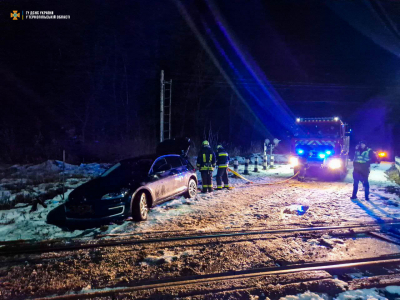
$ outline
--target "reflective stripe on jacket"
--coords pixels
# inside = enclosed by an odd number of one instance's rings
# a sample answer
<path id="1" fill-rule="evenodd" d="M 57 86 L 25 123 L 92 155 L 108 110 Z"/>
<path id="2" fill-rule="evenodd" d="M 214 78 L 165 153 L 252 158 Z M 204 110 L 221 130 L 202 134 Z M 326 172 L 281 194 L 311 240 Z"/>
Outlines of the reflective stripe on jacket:
<path id="1" fill-rule="evenodd" d="M 223 149 L 219 149 L 217 155 L 217 162 L 218 168 L 227 168 L 229 164 L 229 156 L 227 152 Z"/>
<path id="2" fill-rule="evenodd" d="M 371 149 L 369 148 L 367 148 L 367 149 L 361 152 L 360 150 L 356 150 L 355 153 L 354 162 L 359 163 L 369 163 L 371 159 L 370 158 L 370 153 Z"/>
<path id="3" fill-rule="evenodd" d="M 198 155 L 197 162 L 197 168 L 201 171 L 211 171 L 214 169 L 216 162 L 215 154 L 209 146 L 205 146 L 207 147 L 202 147 Z"/>

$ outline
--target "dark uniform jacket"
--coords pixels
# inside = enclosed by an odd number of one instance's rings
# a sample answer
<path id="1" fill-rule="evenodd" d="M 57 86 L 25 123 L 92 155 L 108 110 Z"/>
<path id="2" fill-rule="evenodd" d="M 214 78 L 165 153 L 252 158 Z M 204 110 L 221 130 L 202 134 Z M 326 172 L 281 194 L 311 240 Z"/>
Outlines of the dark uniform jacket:
<path id="1" fill-rule="evenodd" d="M 222 148 L 219 148 L 217 154 L 217 162 L 218 168 L 227 168 L 229 163 L 229 156 L 227 152 Z"/>
<path id="2" fill-rule="evenodd" d="M 198 155 L 197 162 L 197 166 L 200 171 L 211 171 L 214 169 L 216 162 L 216 158 L 214 153 L 210 147 L 208 146 L 203 146 L 200 151 Z"/>
<path id="3" fill-rule="evenodd" d="M 361 174 L 361 175 L 368 176 L 368 175 L 370 171 L 370 165 L 373 161 L 373 151 L 369 148 L 367 147 L 363 149 L 356 149 L 355 154 L 353 165 L 354 167 L 354 172 L 357 172 Z"/>

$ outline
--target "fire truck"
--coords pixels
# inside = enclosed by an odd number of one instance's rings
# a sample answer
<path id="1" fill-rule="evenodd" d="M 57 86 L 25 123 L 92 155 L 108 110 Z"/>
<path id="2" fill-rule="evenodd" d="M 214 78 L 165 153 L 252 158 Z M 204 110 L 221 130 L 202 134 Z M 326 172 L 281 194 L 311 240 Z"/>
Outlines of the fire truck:
<path id="1" fill-rule="evenodd" d="M 318 174 L 324 174 L 333 179 L 339 180 L 344 178 L 347 173 L 349 150 L 350 136 L 346 130 L 347 124 L 343 123 L 338 116 L 329 118 L 296 118 L 296 129 L 291 142 L 291 152 L 290 163 L 294 170 L 295 175 L 298 171 L 300 175 L 297 177 L 301 180 L 313 170 L 318 172 L 311 172 Z"/>

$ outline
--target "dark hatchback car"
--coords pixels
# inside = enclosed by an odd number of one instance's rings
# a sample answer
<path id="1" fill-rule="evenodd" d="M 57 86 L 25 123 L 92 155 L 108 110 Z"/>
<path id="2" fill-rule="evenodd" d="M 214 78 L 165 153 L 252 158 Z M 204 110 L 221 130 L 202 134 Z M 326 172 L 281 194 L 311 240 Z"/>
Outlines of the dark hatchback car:
<path id="1" fill-rule="evenodd" d="M 158 154 L 122 160 L 107 170 L 100 176 L 80 186 L 71 192 L 65 204 L 65 209 L 67 221 L 76 221 L 122 219 L 131 216 L 138 221 L 146 220 L 150 208 L 180 195 L 190 198 L 195 197 L 197 192 L 197 179 L 195 169 L 185 156 L 175 154 L 159 155 L 164 151 L 158 151 Z"/>

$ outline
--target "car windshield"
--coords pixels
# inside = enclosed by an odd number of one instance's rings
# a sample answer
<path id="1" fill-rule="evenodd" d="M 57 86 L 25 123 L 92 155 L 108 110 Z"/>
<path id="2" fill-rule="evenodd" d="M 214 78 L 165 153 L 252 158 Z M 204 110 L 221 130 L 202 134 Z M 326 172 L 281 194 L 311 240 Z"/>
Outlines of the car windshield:
<path id="1" fill-rule="evenodd" d="M 313 138 L 339 138 L 340 136 L 340 125 L 336 124 L 318 123 L 311 123 L 307 124 L 301 124 L 297 129 L 294 137 Z"/>
<path id="2" fill-rule="evenodd" d="M 149 171 L 153 161 L 152 159 L 138 159 L 140 160 L 126 161 L 120 162 L 116 164 L 102 174 L 101 177 L 130 177 L 130 176 L 142 173 L 146 173 Z"/>

